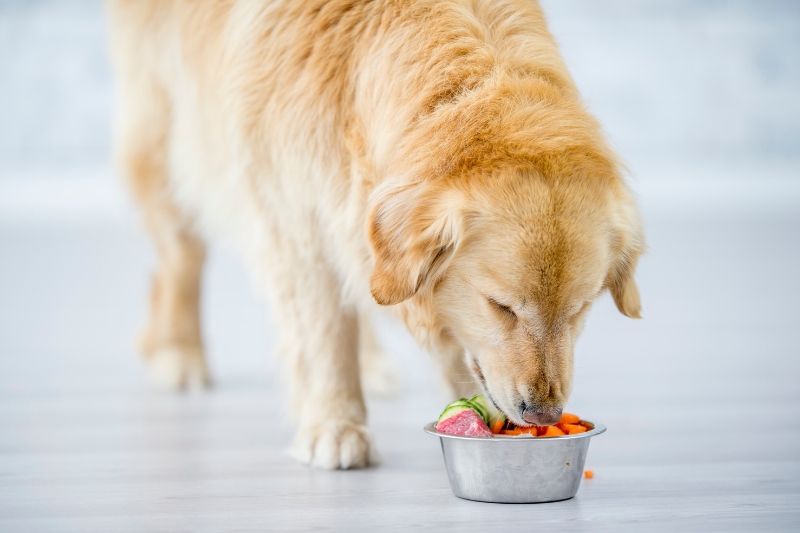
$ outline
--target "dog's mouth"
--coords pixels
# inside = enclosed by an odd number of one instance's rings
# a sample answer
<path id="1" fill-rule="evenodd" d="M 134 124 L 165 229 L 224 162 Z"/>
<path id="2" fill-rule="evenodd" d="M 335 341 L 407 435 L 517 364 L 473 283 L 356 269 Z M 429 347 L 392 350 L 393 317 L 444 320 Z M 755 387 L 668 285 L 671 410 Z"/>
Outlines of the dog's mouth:
<path id="1" fill-rule="evenodd" d="M 475 357 L 469 352 L 469 357 L 471 364 L 473 373 L 475 374 L 479 381 L 484 395 L 497 410 L 508 416 L 506 412 L 498 406 L 497 402 L 493 398 L 488 388 L 486 380 L 480 365 Z"/>
<path id="2" fill-rule="evenodd" d="M 469 356 L 471 363 L 473 373 L 477 376 L 480 381 L 482 386 L 487 393 L 486 388 L 486 380 L 481 368 L 476 358 L 470 352 Z"/>

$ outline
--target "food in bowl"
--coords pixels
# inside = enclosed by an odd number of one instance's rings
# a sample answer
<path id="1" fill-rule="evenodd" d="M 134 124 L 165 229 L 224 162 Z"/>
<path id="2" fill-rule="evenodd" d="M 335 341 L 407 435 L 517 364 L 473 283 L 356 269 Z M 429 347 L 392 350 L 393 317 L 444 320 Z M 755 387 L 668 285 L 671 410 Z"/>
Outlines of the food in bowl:
<path id="1" fill-rule="evenodd" d="M 452 435 L 479 437 L 493 437 L 497 435 L 512 436 L 544 437 L 555 437 L 583 433 L 593 428 L 589 424 L 582 421 L 579 416 L 569 413 L 563 413 L 559 422 L 551 426 L 517 426 L 512 422 L 489 401 L 481 394 L 468 399 L 462 398 L 453 402 L 446 407 L 440 416 L 435 427 L 437 432 Z"/>
<path id="2" fill-rule="evenodd" d="M 501 503 L 537 503 L 563 500 L 575 496 L 583 478 L 590 479 L 594 474 L 590 471 L 583 472 L 591 438 L 605 432 L 605 425 L 582 420 L 574 415 L 567 415 L 557 425 L 545 427 L 540 436 L 540 428 L 520 428 L 511 426 L 502 415 L 494 421 L 488 412 L 486 418 L 480 416 L 483 406 L 478 399 L 473 398 L 447 407 L 458 408 L 443 414 L 441 422 L 432 421 L 423 428 L 425 432 L 439 438 L 450 486 L 456 496 L 470 500 Z M 468 431 L 460 424 L 445 421 L 466 412 L 477 428 L 489 428 L 490 437 L 485 430 L 477 436 L 453 433 Z M 566 433 L 571 429 L 567 424 L 582 426 L 589 430 L 571 434 Z"/>

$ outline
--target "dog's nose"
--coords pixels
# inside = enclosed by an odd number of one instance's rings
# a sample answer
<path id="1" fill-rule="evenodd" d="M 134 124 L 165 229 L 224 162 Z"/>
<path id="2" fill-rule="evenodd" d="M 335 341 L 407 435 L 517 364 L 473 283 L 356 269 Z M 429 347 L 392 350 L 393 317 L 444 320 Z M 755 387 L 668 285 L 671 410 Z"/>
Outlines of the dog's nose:
<path id="1" fill-rule="evenodd" d="M 555 424 L 560 420 L 562 413 L 562 407 L 556 407 L 529 406 L 524 402 L 522 402 L 522 418 L 528 423 L 534 425 L 543 426 Z"/>

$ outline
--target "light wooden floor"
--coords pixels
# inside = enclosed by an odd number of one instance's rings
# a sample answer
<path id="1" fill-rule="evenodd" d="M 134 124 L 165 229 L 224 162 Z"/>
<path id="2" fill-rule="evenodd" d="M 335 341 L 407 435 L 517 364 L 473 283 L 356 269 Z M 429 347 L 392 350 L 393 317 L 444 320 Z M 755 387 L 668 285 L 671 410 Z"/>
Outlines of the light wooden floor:
<path id="1" fill-rule="evenodd" d="M 597 476 L 584 482 L 575 500 L 550 504 L 508 506 L 461 501 L 450 493 L 437 441 L 421 432 L 422 425 L 437 415 L 443 403 L 429 362 L 398 327 L 381 322 L 382 338 L 403 369 L 405 392 L 394 401 L 370 401 L 370 418 L 384 463 L 378 468 L 353 472 L 322 472 L 295 464 L 285 453 L 292 432 L 282 419 L 279 372 L 270 357 L 275 333 L 262 325 L 264 313 L 249 295 L 248 282 L 232 258 L 214 253 L 207 278 L 207 336 L 218 387 L 206 394 L 172 395 L 149 391 L 129 342 L 144 315 L 146 273 L 152 257 L 145 239 L 127 229 L 1 229 L 0 234 L 0 531 L 359 531 L 423 529 L 434 531 L 486 530 L 561 531 L 799 531 L 800 524 L 800 215 L 768 215 L 662 218 L 649 221 L 650 253 L 642 264 L 640 279 L 646 320 L 635 322 L 618 316 L 607 298 L 597 304 L 577 351 L 575 391 L 569 409 L 607 424 L 610 430 L 593 441 L 587 464 Z"/>

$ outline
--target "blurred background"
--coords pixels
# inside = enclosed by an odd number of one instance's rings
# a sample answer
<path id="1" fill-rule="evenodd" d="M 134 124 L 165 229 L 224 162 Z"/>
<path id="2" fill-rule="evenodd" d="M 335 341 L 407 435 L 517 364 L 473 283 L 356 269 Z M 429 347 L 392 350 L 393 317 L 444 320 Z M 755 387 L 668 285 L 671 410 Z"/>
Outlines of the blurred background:
<path id="1" fill-rule="evenodd" d="M 668 482 L 675 469 L 712 480 L 731 465 L 748 480 L 767 472 L 785 494 L 800 496 L 800 488 L 787 472 L 800 473 L 800 98 L 800 3 L 790 0 L 544 0 L 551 29 L 587 103 L 628 165 L 646 224 L 649 249 L 638 270 L 645 320 L 632 322 L 618 314 L 607 295 L 596 304 L 577 348 L 575 386 L 569 410 L 606 423 L 612 429 L 593 445 L 590 461 L 633 486 L 637 476 Z M 0 0 L 0 464 L 7 483 L 0 490 L 0 523 L 20 524 L 27 512 L 57 518 L 59 509 L 41 502 L 41 496 L 70 498 L 56 488 L 31 490 L 31 476 L 53 476 L 66 484 L 75 469 L 57 458 L 70 457 L 87 470 L 99 464 L 124 470 L 132 461 L 154 470 L 153 449 L 185 453 L 238 449 L 265 450 L 265 462 L 280 461 L 292 433 L 284 425 L 273 438 L 274 402 L 281 402 L 279 364 L 272 355 L 276 335 L 236 256 L 214 243 L 205 280 L 204 324 L 207 348 L 217 387 L 205 396 L 172 396 L 149 391 L 132 340 L 145 315 L 147 288 L 154 256 L 109 157 L 114 99 L 102 3 L 88 0 Z M 399 326 L 379 316 L 376 320 L 386 349 L 402 369 L 403 391 L 395 400 L 370 400 L 371 419 L 387 468 L 413 460 L 403 450 L 417 449 L 432 453 L 432 469 L 442 475 L 437 449 L 418 429 L 438 414 L 443 400 L 431 362 Z M 739 503 L 769 497 L 744 493 L 728 507 L 713 507 L 721 518 Z M 586 493 L 581 512 L 603 514 Z M 689 486 L 675 485 L 686 497 L 703 498 Z M 399 430 L 381 422 L 389 415 L 403 422 Z M 758 508 L 767 513 L 776 500 L 767 500 Z M 738 428 L 735 440 L 722 431 Z M 787 438 L 766 439 L 774 431 Z"/>

